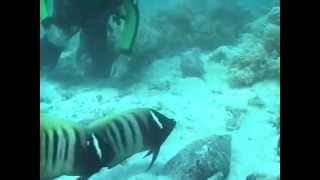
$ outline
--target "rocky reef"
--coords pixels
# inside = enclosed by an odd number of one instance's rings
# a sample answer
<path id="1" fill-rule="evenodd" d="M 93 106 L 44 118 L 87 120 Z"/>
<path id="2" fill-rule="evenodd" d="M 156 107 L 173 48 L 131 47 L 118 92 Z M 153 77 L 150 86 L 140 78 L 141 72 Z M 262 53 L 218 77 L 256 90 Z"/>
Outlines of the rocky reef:
<path id="1" fill-rule="evenodd" d="M 280 12 L 279 7 L 274 7 L 265 15 L 252 22 L 247 24 L 247 31 L 240 36 L 236 45 L 234 46 L 222 46 L 216 49 L 212 54 L 209 61 L 220 62 L 230 67 L 228 81 L 232 87 L 243 87 L 250 86 L 260 81 L 268 79 L 279 79 L 280 75 L 280 37 L 279 14 Z"/>
<path id="2" fill-rule="evenodd" d="M 244 9 L 237 1 L 211 1 L 205 0 L 200 3 L 193 2 L 192 0 L 186 0 L 184 1 L 177 1 L 172 7 L 161 9 L 151 16 L 142 18 L 139 29 L 136 44 L 133 51 L 133 55 L 136 59 L 148 61 L 153 58 L 159 58 L 172 55 L 190 48 L 199 48 L 203 50 L 211 50 L 223 44 L 229 43 L 236 39 L 237 37 L 242 31 L 251 18 L 251 14 Z"/>
<path id="3" fill-rule="evenodd" d="M 231 136 L 227 135 L 220 136 L 214 135 L 209 137 L 195 141 L 188 145 L 174 156 L 173 158 L 168 161 L 163 170 L 163 173 L 173 179 L 196 180 L 208 180 L 206 179 L 213 176 L 220 180 L 224 180 L 228 176 L 229 172 L 230 165 L 231 151 Z"/>

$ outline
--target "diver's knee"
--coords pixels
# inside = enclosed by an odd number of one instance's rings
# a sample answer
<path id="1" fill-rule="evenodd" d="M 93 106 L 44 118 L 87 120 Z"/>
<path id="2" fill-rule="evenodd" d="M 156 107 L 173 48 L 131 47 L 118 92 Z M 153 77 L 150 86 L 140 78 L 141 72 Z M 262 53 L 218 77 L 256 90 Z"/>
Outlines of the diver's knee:
<path id="1" fill-rule="evenodd" d="M 62 28 L 60 28 L 57 26 L 53 24 L 51 24 L 50 27 L 49 27 L 46 35 L 48 39 L 48 41 L 56 46 L 61 47 L 66 47 L 68 43 L 68 42 L 72 35 L 69 35 L 71 34 L 65 32 Z"/>
<path id="2" fill-rule="evenodd" d="M 71 38 L 72 34 L 66 32 L 61 28 L 53 24 L 50 24 L 45 35 L 41 38 L 40 43 L 40 58 L 41 66 L 39 67 L 44 68 L 50 70 L 54 68 L 55 67 L 62 52 L 64 50 L 67 45 L 70 38 Z"/>

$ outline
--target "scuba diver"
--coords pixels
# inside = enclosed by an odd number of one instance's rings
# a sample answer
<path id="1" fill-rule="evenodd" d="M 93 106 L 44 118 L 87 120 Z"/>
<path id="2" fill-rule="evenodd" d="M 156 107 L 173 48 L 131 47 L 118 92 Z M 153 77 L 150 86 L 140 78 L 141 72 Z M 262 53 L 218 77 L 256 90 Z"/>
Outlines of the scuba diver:
<path id="1" fill-rule="evenodd" d="M 66 47 L 69 41 L 76 33 L 80 32 L 80 43 L 77 52 L 76 59 L 85 59 L 91 63 L 89 70 L 89 74 L 98 77 L 103 77 L 107 75 L 111 75 L 122 69 L 113 62 L 118 58 L 121 61 L 129 61 L 132 48 L 136 37 L 139 21 L 139 14 L 137 2 L 134 0 L 40 0 L 40 18 L 41 24 L 46 32 L 40 40 L 40 61 L 41 67 L 50 70 L 55 67 L 62 52 Z M 108 35 L 113 31 L 108 21 L 111 20 L 120 26 L 124 21 L 119 37 L 119 41 L 114 49 L 111 43 L 111 37 Z"/>

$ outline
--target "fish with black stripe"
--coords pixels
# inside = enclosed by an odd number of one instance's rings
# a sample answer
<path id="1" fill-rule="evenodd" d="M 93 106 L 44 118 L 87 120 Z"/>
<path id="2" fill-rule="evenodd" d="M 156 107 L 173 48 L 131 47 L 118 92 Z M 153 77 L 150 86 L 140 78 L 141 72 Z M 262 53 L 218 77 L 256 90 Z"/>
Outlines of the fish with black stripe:
<path id="1" fill-rule="evenodd" d="M 137 153 L 149 150 L 145 157 L 149 155 L 153 154 L 152 160 L 147 170 L 151 168 L 157 158 L 161 146 L 175 127 L 176 123 L 173 119 L 168 118 L 159 112 L 148 108 L 139 108 L 108 116 L 89 123 L 87 127 L 55 118 L 41 117 L 40 142 L 40 170 L 41 179 L 51 179 L 63 175 L 80 176 L 80 179 L 86 180 L 101 169 L 105 167 L 112 168 L 133 155 Z"/>
<path id="2" fill-rule="evenodd" d="M 96 152 L 99 152 L 99 156 L 101 160 L 101 164 L 106 167 L 111 168 L 137 153 L 149 150 L 145 157 L 153 154 L 152 160 L 147 169 L 148 170 L 150 169 L 157 158 L 161 146 L 175 127 L 176 123 L 174 120 L 167 117 L 155 110 L 148 108 L 137 108 L 100 119 L 89 124 L 89 128 L 96 138 Z"/>
<path id="3" fill-rule="evenodd" d="M 94 139 L 90 134 L 86 127 L 83 127 L 77 124 L 58 118 L 46 115 L 41 115 L 40 118 L 40 180 L 47 180 L 55 178 L 63 175 L 76 176 L 84 176 L 95 172 L 100 169 L 101 165 L 93 144 Z"/>

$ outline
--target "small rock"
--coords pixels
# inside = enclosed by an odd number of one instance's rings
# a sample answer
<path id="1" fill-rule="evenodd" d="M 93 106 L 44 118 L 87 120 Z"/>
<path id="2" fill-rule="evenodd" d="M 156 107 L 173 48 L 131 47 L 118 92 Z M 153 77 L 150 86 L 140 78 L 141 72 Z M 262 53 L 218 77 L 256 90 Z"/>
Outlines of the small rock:
<path id="1" fill-rule="evenodd" d="M 242 69 L 236 68 L 231 68 L 228 77 L 228 81 L 231 86 L 232 87 L 236 88 L 250 86 L 254 84 L 256 80 L 255 74 L 253 70 L 248 67 Z"/>
<path id="2" fill-rule="evenodd" d="M 74 93 L 69 91 L 66 91 L 61 94 L 61 95 L 63 99 L 63 100 L 67 100 L 71 99 L 74 95 Z"/>
<path id="3" fill-rule="evenodd" d="M 182 56 L 182 59 L 180 64 L 180 68 L 182 72 L 182 76 L 185 77 L 197 77 L 201 78 L 203 75 L 205 71 L 204 70 L 204 65 L 201 59 L 200 60 L 200 56 L 199 52 L 192 52 L 188 55 L 186 55 Z"/>
<path id="4" fill-rule="evenodd" d="M 248 100 L 248 105 L 253 106 L 255 106 L 259 108 L 263 108 L 265 105 L 261 98 L 258 96 L 256 96 Z"/>
<path id="5" fill-rule="evenodd" d="M 245 115 L 246 115 L 247 111 L 246 109 L 237 108 L 229 106 L 226 106 L 225 110 L 226 110 L 228 114 L 228 118 L 226 120 L 226 129 L 231 131 L 236 130 L 238 130 L 240 128 L 241 122 Z"/>
<path id="6" fill-rule="evenodd" d="M 159 102 L 157 102 L 156 106 L 153 108 L 156 110 L 161 111 L 164 107 L 163 103 Z"/>
<path id="7" fill-rule="evenodd" d="M 101 95 L 97 95 L 96 98 L 99 103 L 101 103 L 103 99 L 103 96 Z"/>
<path id="8" fill-rule="evenodd" d="M 226 62 L 230 59 L 227 54 L 229 53 L 228 50 L 229 49 L 225 46 L 220 46 L 222 47 L 218 47 L 210 56 L 208 60 L 208 62 L 213 62 L 226 64 Z"/>
<path id="9" fill-rule="evenodd" d="M 51 99 L 47 97 L 40 97 L 40 103 L 44 103 L 49 104 L 51 103 Z"/>
<path id="10" fill-rule="evenodd" d="M 274 118 L 272 118 L 268 121 L 271 125 L 277 129 L 278 133 L 280 133 L 280 115 Z"/>
<path id="11" fill-rule="evenodd" d="M 217 94 L 221 95 L 222 93 L 222 91 L 220 90 L 213 90 L 215 89 L 211 90 L 211 93 L 216 94 Z"/>
<path id="12" fill-rule="evenodd" d="M 171 85 L 169 81 L 163 81 L 159 82 L 155 83 L 157 82 L 153 83 L 151 83 L 148 88 L 150 90 L 165 91 L 169 90 Z"/>
<path id="13" fill-rule="evenodd" d="M 220 177 L 220 180 L 225 180 L 229 173 L 231 152 L 231 135 L 226 135 L 220 136 L 214 135 L 209 137 L 197 140 L 188 145 L 166 163 L 163 170 L 164 174 L 174 179 L 180 180 L 206 180 L 210 177 L 215 176 L 216 178 Z"/>
<path id="14" fill-rule="evenodd" d="M 246 177 L 246 180 L 280 180 L 280 177 L 279 176 L 271 175 L 260 173 L 253 173 L 249 175 Z"/>
<path id="15" fill-rule="evenodd" d="M 72 114 L 72 118 L 77 118 L 78 117 L 77 114 Z"/>

